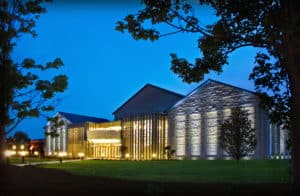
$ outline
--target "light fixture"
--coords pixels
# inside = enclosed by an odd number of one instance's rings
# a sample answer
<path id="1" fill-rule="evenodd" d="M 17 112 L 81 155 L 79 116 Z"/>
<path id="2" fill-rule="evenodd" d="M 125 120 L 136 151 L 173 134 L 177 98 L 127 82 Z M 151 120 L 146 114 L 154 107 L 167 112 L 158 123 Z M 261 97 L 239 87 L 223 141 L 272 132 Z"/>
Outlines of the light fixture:
<path id="1" fill-rule="evenodd" d="M 78 155 L 80 158 L 80 159 L 84 159 L 82 158 L 86 155 L 82 152 L 79 152 Z"/>

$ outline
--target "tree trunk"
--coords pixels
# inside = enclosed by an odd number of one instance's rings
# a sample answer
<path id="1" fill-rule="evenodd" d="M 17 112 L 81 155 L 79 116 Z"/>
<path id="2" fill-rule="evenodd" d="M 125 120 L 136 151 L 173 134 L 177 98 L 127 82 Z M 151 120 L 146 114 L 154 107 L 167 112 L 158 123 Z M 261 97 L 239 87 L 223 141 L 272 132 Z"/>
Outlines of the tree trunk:
<path id="1" fill-rule="evenodd" d="M 292 138 L 292 163 L 293 165 L 292 170 L 294 187 L 300 192 L 300 66 L 295 66 L 295 72 L 291 74 L 291 79 L 290 84 L 291 82 L 292 103 L 291 116 L 292 116 L 291 120 L 292 126 L 291 134 Z M 297 64 L 300 65 L 300 58 Z"/>
<path id="2" fill-rule="evenodd" d="M 6 141 L 5 126 L 0 123 L 0 160 L 5 160 L 5 156 L 4 153 L 6 146 Z"/>

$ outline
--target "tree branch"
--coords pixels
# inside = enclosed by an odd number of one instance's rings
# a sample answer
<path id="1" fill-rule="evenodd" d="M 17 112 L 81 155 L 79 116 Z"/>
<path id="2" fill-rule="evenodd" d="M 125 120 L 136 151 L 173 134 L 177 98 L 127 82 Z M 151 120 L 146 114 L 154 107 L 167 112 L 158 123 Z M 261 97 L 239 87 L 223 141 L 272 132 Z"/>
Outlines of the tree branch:
<path id="1" fill-rule="evenodd" d="M 171 32 L 159 35 L 159 37 L 161 37 L 175 34 L 182 32 L 184 32 L 182 30 L 178 30 L 178 31 Z"/>

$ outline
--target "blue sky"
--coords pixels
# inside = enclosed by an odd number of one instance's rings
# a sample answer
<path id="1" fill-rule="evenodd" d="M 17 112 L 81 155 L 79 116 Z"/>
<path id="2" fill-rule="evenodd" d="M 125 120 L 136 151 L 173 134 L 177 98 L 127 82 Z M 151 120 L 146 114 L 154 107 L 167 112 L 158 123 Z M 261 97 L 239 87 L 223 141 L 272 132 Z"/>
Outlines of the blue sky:
<path id="1" fill-rule="evenodd" d="M 14 58 L 19 62 L 25 57 L 33 58 L 40 63 L 44 63 L 58 57 L 62 59 L 65 65 L 58 73 L 63 73 L 69 76 L 69 85 L 67 90 L 60 95 L 61 101 L 54 112 L 49 115 L 53 115 L 58 111 L 106 118 L 113 121 L 112 112 L 116 109 L 147 83 L 153 84 L 185 95 L 198 86 L 202 82 L 189 84 L 184 83 L 170 69 L 170 53 L 175 53 L 179 56 L 192 60 L 200 55 L 196 41 L 199 35 L 181 34 L 166 36 L 155 42 L 145 41 L 135 41 L 128 33 L 123 34 L 114 30 L 117 22 L 130 13 L 135 13 L 141 6 L 138 0 L 132 2 L 98 3 L 91 1 L 87 3 L 70 3 L 58 1 L 47 5 L 48 12 L 42 15 L 37 24 L 36 30 L 38 34 L 37 38 L 33 39 L 29 36 L 21 37 L 13 54 Z M 254 90 L 254 85 L 248 78 L 254 63 L 255 49 L 248 47 L 237 51 L 231 54 L 229 60 L 229 65 L 224 66 L 224 70 L 222 74 L 211 73 L 205 77 L 217 80 L 250 90 Z M 37 119 L 25 119 L 15 130 L 25 131 L 32 139 L 44 137 L 44 127 L 46 123 L 45 116 Z M 213 11 L 207 7 L 196 9 L 204 24 L 214 20 Z"/>

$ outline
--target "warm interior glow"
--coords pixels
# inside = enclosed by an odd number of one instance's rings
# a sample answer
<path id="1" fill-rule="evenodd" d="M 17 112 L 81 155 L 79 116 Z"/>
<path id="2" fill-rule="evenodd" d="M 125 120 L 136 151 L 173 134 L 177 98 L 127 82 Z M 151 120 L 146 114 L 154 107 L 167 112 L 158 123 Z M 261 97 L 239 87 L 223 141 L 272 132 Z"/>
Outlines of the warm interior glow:
<path id="1" fill-rule="evenodd" d="M 6 157 L 9 157 L 13 155 L 16 155 L 16 151 L 10 150 L 6 150 L 4 153 Z"/>
<path id="2" fill-rule="evenodd" d="M 90 139 L 89 142 L 96 143 L 106 144 L 113 143 L 120 143 L 121 142 L 120 139 Z"/>
<path id="3" fill-rule="evenodd" d="M 129 152 L 128 154 L 127 152 L 125 155 L 126 158 L 129 158 L 130 156 Z"/>
<path id="4" fill-rule="evenodd" d="M 86 155 L 82 152 L 79 152 L 78 155 L 80 157 L 84 157 Z"/>
<path id="5" fill-rule="evenodd" d="M 36 151 L 35 150 L 34 155 L 38 156 L 39 154 L 40 153 Z"/>
<path id="6" fill-rule="evenodd" d="M 24 150 L 25 146 L 22 144 L 20 147 L 21 150 Z"/>
<path id="7" fill-rule="evenodd" d="M 29 153 L 26 151 L 21 151 L 20 150 L 19 155 L 24 156 L 25 156 Z"/>
<path id="8" fill-rule="evenodd" d="M 59 152 L 58 155 L 60 157 L 67 156 L 67 153 L 65 152 Z"/>
<path id="9" fill-rule="evenodd" d="M 106 127 L 94 129 L 93 131 L 120 131 L 121 130 L 121 126 L 113 126 L 111 127 Z"/>
<path id="10" fill-rule="evenodd" d="M 14 150 L 16 150 L 16 145 L 13 145 L 12 148 Z"/>

